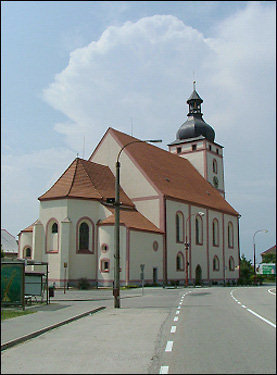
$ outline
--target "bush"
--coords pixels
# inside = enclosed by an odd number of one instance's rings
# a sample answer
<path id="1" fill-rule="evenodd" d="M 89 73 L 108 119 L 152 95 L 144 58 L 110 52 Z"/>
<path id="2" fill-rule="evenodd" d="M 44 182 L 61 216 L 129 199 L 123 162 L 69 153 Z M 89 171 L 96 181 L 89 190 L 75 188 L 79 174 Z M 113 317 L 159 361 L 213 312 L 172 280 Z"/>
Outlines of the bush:
<path id="1" fill-rule="evenodd" d="M 78 281 L 78 288 L 82 290 L 86 290 L 89 289 L 90 284 L 89 283 L 87 279 L 88 278 L 80 278 Z"/>

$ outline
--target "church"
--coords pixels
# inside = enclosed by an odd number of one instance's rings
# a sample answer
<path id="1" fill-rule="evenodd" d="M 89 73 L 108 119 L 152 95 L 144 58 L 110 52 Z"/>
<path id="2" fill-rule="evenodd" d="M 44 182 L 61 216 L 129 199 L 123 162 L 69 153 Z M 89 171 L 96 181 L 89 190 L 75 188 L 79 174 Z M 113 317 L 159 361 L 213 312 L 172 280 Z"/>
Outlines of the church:
<path id="1" fill-rule="evenodd" d="M 175 140 L 168 145 L 168 151 L 142 140 L 138 139 L 109 127 L 87 161 L 78 157 L 73 161 L 51 188 L 38 198 L 40 202 L 39 217 L 34 223 L 19 233 L 19 257 L 49 263 L 49 281 L 59 286 L 67 285 L 76 287 L 80 278 L 86 278 L 91 286 L 112 286 L 114 280 L 115 174 L 116 162 L 120 156 L 120 282 L 122 286 L 140 285 L 141 265 L 144 265 L 144 277 L 145 283 L 157 285 L 169 285 L 173 282 L 182 285 L 235 283 L 239 277 L 239 214 L 225 199 L 223 146 L 215 142 L 215 133 L 213 128 L 204 121 L 200 106 L 203 102 L 194 85 L 193 92 L 187 101 L 188 107 L 187 119 L 178 129 Z"/>

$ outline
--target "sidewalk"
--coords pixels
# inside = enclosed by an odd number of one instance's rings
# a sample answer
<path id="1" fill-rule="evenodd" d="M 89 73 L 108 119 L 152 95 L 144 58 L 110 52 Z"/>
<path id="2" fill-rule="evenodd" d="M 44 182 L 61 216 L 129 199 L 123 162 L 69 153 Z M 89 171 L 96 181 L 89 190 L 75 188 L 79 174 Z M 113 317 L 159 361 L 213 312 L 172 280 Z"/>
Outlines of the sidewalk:
<path id="1" fill-rule="evenodd" d="M 36 313 L 21 316 L 5 320 L 1 324 L 1 351 L 7 348 L 41 334 L 47 331 L 62 325 L 81 318 L 84 316 L 99 312 L 107 307 L 113 307 L 113 298 L 111 289 L 85 290 L 68 290 L 64 293 L 63 289 L 56 289 L 54 297 L 50 299 L 50 304 L 26 305 L 26 310 L 32 310 Z M 140 296 L 139 292 L 136 288 L 136 290 L 121 291 L 121 298 L 126 298 Z"/>

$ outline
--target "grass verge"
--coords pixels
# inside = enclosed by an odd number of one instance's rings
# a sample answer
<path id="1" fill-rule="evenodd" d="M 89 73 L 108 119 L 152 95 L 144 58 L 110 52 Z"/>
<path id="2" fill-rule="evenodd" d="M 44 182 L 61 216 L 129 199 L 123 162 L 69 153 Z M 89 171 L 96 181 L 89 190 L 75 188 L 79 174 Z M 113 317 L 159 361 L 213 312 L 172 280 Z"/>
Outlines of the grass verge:
<path id="1" fill-rule="evenodd" d="M 26 311 L 10 310 L 1 310 L 1 321 L 4 320 L 17 317 L 20 316 L 28 314 L 34 313 L 37 311 L 24 310 Z"/>

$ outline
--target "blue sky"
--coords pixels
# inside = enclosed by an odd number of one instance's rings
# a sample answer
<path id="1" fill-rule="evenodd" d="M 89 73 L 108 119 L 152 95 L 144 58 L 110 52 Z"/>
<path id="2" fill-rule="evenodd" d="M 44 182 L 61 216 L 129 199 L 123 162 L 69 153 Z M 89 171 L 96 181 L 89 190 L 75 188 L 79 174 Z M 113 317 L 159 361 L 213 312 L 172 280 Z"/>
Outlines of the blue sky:
<path id="1" fill-rule="evenodd" d="M 196 79 L 198 92 L 204 101 L 202 108 L 205 121 L 214 127 L 216 134 L 215 141 L 224 146 L 226 199 L 241 214 L 240 227 L 241 253 L 253 260 L 253 235 L 257 229 L 268 228 L 269 234 L 259 233 L 255 238 L 257 253 L 276 244 L 276 162 L 276 99 L 275 95 L 276 71 L 276 2 L 253 2 L 235 1 L 203 2 L 177 1 L 117 2 L 1 1 L 1 7 L 2 74 L 1 99 L 2 110 L 1 127 L 2 183 L 1 206 L 2 226 L 15 236 L 39 217 L 39 206 L 37 197 L 44 193 L 63 172 L 77 155 L 88 158 L 109 125 L 140 138 L 163 138 L 163 149 L 173 140 L 179 127 L 186 120 L 187 108 L 186 101 L 192 90 L 192 81 Z"/>

